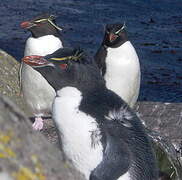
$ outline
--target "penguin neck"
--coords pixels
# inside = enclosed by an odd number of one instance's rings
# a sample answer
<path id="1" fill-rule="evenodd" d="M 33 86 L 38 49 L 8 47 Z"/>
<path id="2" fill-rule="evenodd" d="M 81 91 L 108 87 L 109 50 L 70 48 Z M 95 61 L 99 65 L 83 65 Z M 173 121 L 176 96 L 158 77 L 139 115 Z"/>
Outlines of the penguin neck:
<path id="1" fill-rule="evenodd" d="M 71 72 L 69 73 L 58 74 L 57 76 L 55 70 L 51 76 L 46 74 L 50 73 L 44 68 L 45 72 L 41 72 L 51 85 L 53 86 L 57 93 L 57 96 L 59 96 L 58 92 L 62 89 L 66 87 L 73 87 L 80 91 L 82 95 L 82 100 L 79 108 L 84 112 L 98 119 L 100 119 L 101 114 L 107 113 L 108 109 L 107 110 L 107 105 L 101 105 L 103 104 L 99 102 L 101 101 L 107 101 L 106 104 L 109 103 L 110 105 L 113 101 L 108 98 L 114 93 L 108 93 L 108 90 L 106 89 L 105 82 L 98 69 L 96 65 L 82 64 L 83 65 L 77 64 L 73 69 L 67 70 Z M 114 94 L 117 98 L 118 98 L 118 96 Z"/>
<path id="2" fill-rule="evenodd" d="M 109 48 L 117 48 L 121 46 L 126 42 L 129 41 L 127 39 L 123 39 L 115 43 L 108 45 L 105 43 L 105 40 L 102 45 Z"/>
<path id="3" fill-rule="evenodd" d="M 35 55 L 35 54 L 40 56 L 44 56 L 52 53 L 60 48 L 64 47 L 63 46 L 61 39 L 53 35 L 44 35 L 46 36 L 37 37 L 39 38 L 30 37 L 27 39 L 25 49 L 24 55 L 26 56 L 31 55 Z"/>
<path id="4" fill-rule="evenodd" d="M 87 96 L 89 94 L 98 91 L 96 92 L 100 92 L 107 87 L 105 87 L 105 82 L 103 78 L 103 77 L 100 76 L 100 73 L 98 68 L 95 64 L 91 63 L 89 64 L 77 64 L 73 65 L 69 71 L 70 71 L 70 74 L 66 76 L 65 74 L 65 78 L 67 78 L 67 76 L 69 76 L 68 79 L 64 79 L 66 86 L 71 86 L 75 87 L 80 91 L 82 92 L 83 96 Z M 60 83 L 61 85 L 61 82 Z"/>

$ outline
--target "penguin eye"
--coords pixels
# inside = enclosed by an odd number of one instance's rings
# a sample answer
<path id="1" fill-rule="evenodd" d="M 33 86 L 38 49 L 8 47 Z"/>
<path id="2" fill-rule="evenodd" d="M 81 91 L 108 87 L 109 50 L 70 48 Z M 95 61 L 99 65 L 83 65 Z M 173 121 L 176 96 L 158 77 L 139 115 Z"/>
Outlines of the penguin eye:
<path id="1" fill-rule="evenodd" d="M 65 64 L 60 64 L 59 67 L 63 70 L 67 69 L 67 66 L 69 65 Z"/>
<path id="2" fill-rule="evenodd" d="M 110 33 L 107 29 L 106 32 L 107 34 L 111 34 Z"/>

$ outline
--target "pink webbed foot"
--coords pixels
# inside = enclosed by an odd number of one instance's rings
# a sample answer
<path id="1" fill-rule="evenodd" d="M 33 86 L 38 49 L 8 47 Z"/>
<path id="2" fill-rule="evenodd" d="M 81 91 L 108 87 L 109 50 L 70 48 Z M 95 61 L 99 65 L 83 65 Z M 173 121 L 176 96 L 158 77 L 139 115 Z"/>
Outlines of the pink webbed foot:
<path id="1" fill-rule="evenodd" d="M 43 128 L 43 119 L 40 117 L 35 117 L 35 121 L 32 126 L 34 130 L 42 130 Z"/>

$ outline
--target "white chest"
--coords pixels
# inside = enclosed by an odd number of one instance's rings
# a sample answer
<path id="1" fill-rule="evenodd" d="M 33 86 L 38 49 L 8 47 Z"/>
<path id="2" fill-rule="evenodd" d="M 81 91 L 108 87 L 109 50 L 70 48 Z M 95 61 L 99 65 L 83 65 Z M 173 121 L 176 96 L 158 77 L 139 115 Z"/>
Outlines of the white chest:
<path id="1" fill-rule="evenodd" d="M 46 112 L 50 112 L 52 107 L 52 103 L 55 96 L 55 92 L 54 90 L 47 81 L 40 73 L 35 70 L 30 66 L 24 63 L 21 64 L 20 75 L 20 80 L 25 101 L 27 102 L 27 104 L 35 116 L 36 115 L 41 115 L 45 113 Z M 59 38 L 56 37 L 52 35 L 48 35 L 39 38 L 35 38 L 31 37 L 26 41 L 25 51 L 24 54 L 25 56 L 32 55 L 37 55 L 44 56 L 48 54 L 50 54 L 57 50 L 57 49 L 62 48 L 62 43 Z"/>
<path id="2" fill-rule="evenodd" d="M 57 96 L 55 100 L 53 106 L 53 116 L 61 135 L 61 140 L 63 145 L 63 149 L 66 155 L 73 163 L 73 165 L 89 179 L 90 172 L 102 161 L 103 151 L 102 153 L 103 148 L 99 140 L 98 143 L 94 148 L 92 145 L 92 133 L 98 131 L 97 127 L 97 123 L 94 118 L 84 113 L 79 110 L 79 106 L 82 99 L 82 95 L 80 91 L 73 87 L 66 87 L 61 90 L 57 92 L 58 98 Z"/>
<path id="3" fill-rule="evenodd" d="M 48 35 L 44 36 L 37 38 L 30 37 L 26 42 L 25 50 L 24 55 L 24 56 L 33 55 L 37 55 L 44 56 L 52 53 L 58 49 L 63 47 L 62 44 L 61 40 L 59 38 L 52 35 Z"/>
<path id="4" fill-rule="evenodd" d="M 140 66 L 138 57 L 134 48 L 131 43 L 128 41 L 121 46 L 117 48 L 107 48 L 108 52 L 106 58 L 106 72 L 104 77 L 106 81 L 106 87 L 112 90 L 126 101 L 131 106 L 135 103 L 138 96 L 140 84 Z"/>
<path id="5" fill-rule="evenodd" d="M 118 178 L 118 180 L 132 180 L 132 179 L 129 173 L 128 172 Z"/>

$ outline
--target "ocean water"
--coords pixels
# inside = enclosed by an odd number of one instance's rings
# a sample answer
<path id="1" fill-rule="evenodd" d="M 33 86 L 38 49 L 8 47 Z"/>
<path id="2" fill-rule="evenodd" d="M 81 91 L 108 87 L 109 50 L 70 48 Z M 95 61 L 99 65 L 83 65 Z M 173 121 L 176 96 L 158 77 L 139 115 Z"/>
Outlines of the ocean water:
<path id="1" fill-rule="evenodd" d="M 156 1 L 152 0 L 104 0 L 86 0 L 35 0 L 3 0 L 0 4 L 0 48 L 6 51 L 12 55 L 18 60 L 22 59 L 24 48 L 25 40 L 31 34 L 20 28 L 19 24 L 23 21 L 28 20 L 35 16 L 45 12 L 49 12 L 58 16 L 57 23 L 64 29 L 62 33 L 65 45 L 74 47 L 77 46 L 83 47 L 92 57 L 98 48 L 103 38 L 104 26 L 105 24 L 125 21 L 130 40 L 136 48 L 141 63 L 142 77 L 141 88 L 139 100 L 144 101 L 177 102 L 182 102 L 182 28 L 182 0 L 160 0 Z"/>

